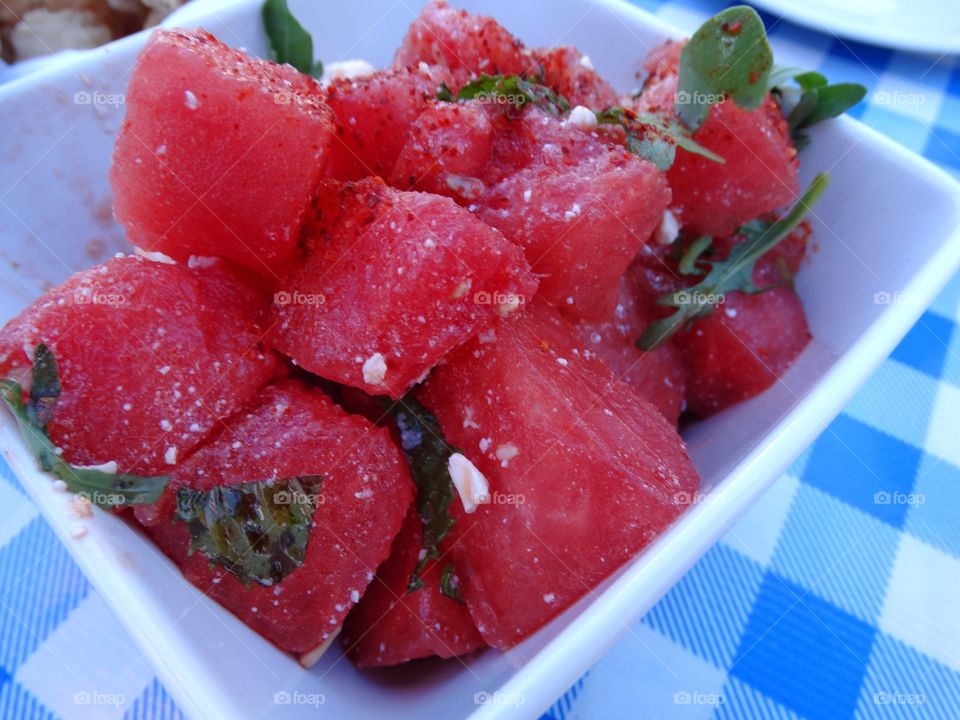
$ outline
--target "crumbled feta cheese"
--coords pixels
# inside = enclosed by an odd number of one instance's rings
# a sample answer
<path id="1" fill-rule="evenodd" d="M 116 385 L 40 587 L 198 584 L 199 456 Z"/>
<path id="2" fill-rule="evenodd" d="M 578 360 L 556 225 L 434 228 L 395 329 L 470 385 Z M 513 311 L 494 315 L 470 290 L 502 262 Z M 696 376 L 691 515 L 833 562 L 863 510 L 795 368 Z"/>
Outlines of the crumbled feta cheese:
<path id="1" fill-rule="evenodd" d="M 558 364 L 562 367 L 566 367 L 568 366 L 568 362 L 565 358 L 559 357 L 556 360 Z"/>
<path id="2" fill-rule="evenodd" d="M 594 112 L 585 106 L 579 105 L 572 109 L 566 121 L 570 125 L 577 127 L 584 130 L 591 130 L 596 128 L 598 124 L 596 116 Z"/>
<path id="3" fill-rule="evenodd" d="M 165 418 L 160 421 L 160 426 L 163 430 L 168 432 L 172 430 L 173 426 L 171 422 Z"/>
<path id="4" fill-rule="evenodd" d="M 185 98 L 185 104 L 188 109 L 195 110 L 198 106 L 198 101 L 196 96 L 191 90 L 186 90 L 184 94 Z"/>
<path id="5" fill-rule="evenodd" d="M 483 474 L 463 455 L 459 453 L 455 453 L 450 456 L 448 463 L 448 470 L 454 485 L 460 497 L 465 512 L 469 514 L 475 512 L 478 506 L 489 502 L 489 483 Z"/>
<path id="6" fill-rule="evenodd" d="M 498 314 L 502 317 L 508 317 L 514 313 L 522 303 L 520 296 L 510 293 L 505 295 L 497 307 Z"/>
<path id="7" fill-rule="evenodd" d="M 164 455 L 164 459 L 167 465 L 175 465 L 177 462 L 178 448 L 171 446 L 166 451 Z"/>
<path id="8" fill-rule="evenodd" d="M 208 268 L 214 266 L 220 261 L 218 257 L 190 255 L 187 264 L 189 268 L 193 269 L 200 268 Z"/>
<path id="9" fill-rule="evenodd" d="M 362 364 L 362 371 L 364 382 L 371 385 L 383 385 L 383 381 L 388 370 L 384 357 L 380 352 L 375 352 Z"/>
<path id="10" fill-rule="evenodd" d="M 357 603 L 360 599 L 360 595 L 359 591 L 354 589 L 355 590 L 351 590 L 350 598 L 353 603 Z"/>
<path id="11" fill-rule="evenodd" d="M 508 467 L 509 462 L 519 454 L 519 450 L 516 445 L 509 443 L 505 443 L 498 446 L 495 452 L 496 458 L 501 461 L 501 467 Z"/>
<path id="12" fill-rule="evenodd" d="M 451 295 L 451 299 L 456 300 L 462 298 L 469 290 L 472 284 L 471 280 L 468 278 L 459 282 Z"/>
<path id="13" fill-rule="evenodd" d="M 104 463 L 96 465 L 80 466 L 76 466 L 79 468 L 101 472 L 107 474 L 116 474 L 118 471 L 118 466 L 116 461 L 109 461 Z"/>
<path id="14" fill-rule="evenodd" d="M 676 218 L 670 210 L 665 210 L 656 234 L 656 240 L 661 245 L 670 245 L 676 238 L 679 234 L 680 226 Z"/>
<path id="15" fill-rule="evenodd" d="M 590 70 L 594 70 L 594 67 L 590 58 L 588 55 L 582 55 L 578 63 L 585 69 Z"/>
<path id="16" fill-rule="evenodd" d="M 58 479 L 54 481 L 52 485 L 55 492 L 66 492 L 68 485 L 62 480 Z"/>
<path id="17" fill-rule="evenodd" d="M 336 80 L 343 79 L 355 80 L 371 76 L 376 72 L 376 68 L 368 61 L 361 59 L 352 59 L 348 60 L 340 61 L 329 63 L 324 65 L 324 70 L 321 80 L 321 84 L 328 85 Z"/>
<path id="18" fill-rule="evenodd" d="M 557 599 L 554 593 L 548 593 L 543 596 L 544 603 L 551 604 Z"/>
<path id="19" fill-rule="evenodd" d="M 489 449 L 492 444 L 492 438 L 481 438 L 479 442 L 479 447 L 482 453 L 486 453 Z"/>
<path id="20" fill-rule="evenodd" d="M 146 251 L 136 246 L 134 249 L 136 255 L 138 255 L 150 261 L 168 264 L 175 264 L 174 260 L 166 254 L 159 252 Z"/>
<path id="21" fill-rule="evenodd" d="M 529 188 L 524 190 L 523 194 L 523 198 L 525 202 L 530 202 L 532 195 L 532 189 Z"/>
<path id="22" fill-rule="evenodd" d="M 724 312 L 725 312 L 726 316 L 732 318 L 736 318 L 738 314 L 737 308 L 725 308 Z"/>
<path id="23" fill-rule="evenodd" d="M 581 212 L 581 207 L 578 203 L 574 203 L 570 210 L 566 211 L 564 216 L 567 221 L 571 220 L 579 216 Z"/>

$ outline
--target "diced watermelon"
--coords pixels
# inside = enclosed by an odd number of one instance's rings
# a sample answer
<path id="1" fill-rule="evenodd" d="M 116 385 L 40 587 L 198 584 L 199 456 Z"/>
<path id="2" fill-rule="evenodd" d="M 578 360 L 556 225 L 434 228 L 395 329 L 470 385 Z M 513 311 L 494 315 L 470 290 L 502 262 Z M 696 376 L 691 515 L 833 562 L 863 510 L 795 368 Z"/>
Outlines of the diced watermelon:
<path id="1" fill-rule="evenodd" d="M 266 387 L 246 408 L 226 421 L 222 432 L 177 469 L 149 520 L 148 533 L 180 568 L 186 578 L 256 631 L 282 649 L 304 656 L 328 641 L 373 578 L 376 568 L 388 555 L 412 500 L 412 485 L 404 458 L 385 430 L 375 428 L 365 420 L 345 413 L 320 392 L 290 380 Z M 273 478 L 282 479 L 322 474 L 320 490 L 323 499 L 316 507 L 303 564 L 271 587 L 252 582 L 248 587 L 221 566 L 211 564 L 201 552 L 188 553 L 190 539 L 186 524 L 174 521 L 178 488 L 202 490 Z"/>
<path id="2" fill-rule="evenodd" d="M 443 563 L 434 562 L 420 574 L 423 584 L 420 588 L 407 592 L 423 546 L 423 524 L 416 509 L 412 508 L 405 519 L 403 527 L 394 542 L 390 557 L 377 571 L 377 575 L 364 596 L 345 621 L 341 641 L 351 659 L 360 667 L 369 667 L 393 665 L 419 658 L 434 656 L 448 658 L 466 654 L 484 646 L 467 609 L 463 604 L 442 594 L 440 584 Z"/>
<path id="3" fill-rule="evenodd" d="M 96 465 L 116 460 L 119 471 L 145 475 L 167 474 L 227 416 L 234 412 L 274 373 L 276 358 L 259 343 L 263 332 L 256 318 L 266 305 L 266 299 L 219 263 L 195 268 L 150 261 L 140 257 L 121 257 L 79 273 L 32 304 L 0 331 L 0 374 L 24 383 L 29 378 L 33 347 L 42 342 L 52 349 L 59 366 L 62 388 L 49 429 L 52 440 L 63 449 L 65 458 L 76 465 Z"/>
<path id="4" fill-rule="evenodd" d="M 677 334 L 675 340 L 682 353 L 687 372 L 686 398 L 690 411 L 701 417 L 707 417 L 729 406 L 755 396 L 767 389 L 785 372 L 810 341 L 811 337 L 801 301 L 790 287 L 782 286 L 753 295 L 737 292 L 727 293 L 724 304 L 707 317 L 697 321 L 688 329 Z"/>
<path id="5" fill-rule="evenodd" d="M 497 175 L 478 202 L 478 216 L 523 247 L 534 271 L 541 275 L 540 295 L 572 317 L 602 321 L 614 311 L 619 279 L 658 225 L 671 196 L 663 175 L 651 164 L 618 147 L 609 147 L 586 133 L 530 107 L 519 120 L 509 121 L 515 126 L 495 139 L 494 164 L 503 160 L 506 165 L 493 168 Z M 526 165 L 515 167 L 526 158 Z"/>
<path id="6" fill-rule="evenodd" d="M 489 115 L 477 101 L 464 103 L 437 102 L 425 109 L 406 134 L 406 140 L 388 181 L 394 186 L 406 190 L 415 190 L 446 195 L 463 204 L 474 203 L 485 187 L 479 178 L 484 175 L 491 160 L 493 124 Z"/>
<path id="7" fill-rule="evenodd" d="M 470 14 L 466 11 L 452 8 L 442 0 L 430 0 L 411 25 L 395 56 L 394 66 L 411 68 L 422 62 L 443 68 L 449 75 L 449 85 L 454 91 L 481 74 L 494 75 L 526 74 L 535 70 L 535 64 L 521 42 L 512 35 L 491 17 Z"/>
<path id="8" fill-rule="evenodd" d="M 115 199 L 115 213 L 134 245 L 184 260 L 192 255 L 225 257 L 246 266 L 273 279 L 296 245 L 300 222 L 315 184 L 324 172 L 334 124 L 318 83 L 290 67 L 257 59 L 227 47 L 202 30 L 159 30 L 152 35 L 133 70 L 126 96 L 126 116 L 115 147 L 110 177 Z"/>
<path id="9" fill-rule="evenodd" d="M 406 140 L 411 127 L 422 111 L 435 99 L 439 87 L 445 76 L 430 68 L 415 67 L 410 69 L 400 68 L 380 71 L 369 77 L 334 81 L 327 89 L 327 99 L 336 119 L 336 139 L 333 148 L 330 176 L 340 180 L 356 180 L 372 175 L 384 177 L 389 175 Z"/>
<path id="10" fill-rule="evenodd" d="M 571 106 L 581 105 L 598 111 L 618 104 L 618 95 L 615 89 L 594 70 L 589 58 L 574 47 L 568 46 L 558 46 L 550 49 L 531 51 L 535 58 L 536 73 L 542 73 L 542 82 L 566 98 Z"/>
<path id="11" fill-rule="evenodd" d="M 798 190 L 798 160 L 782 113 L 778 104 L 769 95 L 763 106 L 753 111 L 744 110 L 728 99 L 711 108 L 707 119 L 693 136 L 695 141 L 724 158 L 725 163 L 721 164 L 678 148 L 675 162 L 668 173 L 668 181 L 673 192 L 672 209 L 689 233 L 721 236 L 730 234 L 745 222 L 762 216 L 792 202 Z M 652 73 L 643 93 L 636 101 L 637 109 L 673 115 L 678 80 L 676 66 L 682 45 L 674 42 L 654 52 L 647 64 Z"/>
<path id="12" fill-rule="evenodd" d="M 487 478 L 492 503 L 481 505 L 472 516 L 463 514 L 459 499 L 454 504 L 457 518 L 447 544 L 469 610 L 484 640 L 496 648 L 507 648 L 521 640 L 585 594 L 644 547 L 681 513 L 686 495 L 696 490 L 698 479 L 675 428 L 631 386 L 617 382 L 598 358 L 580 343 L 575 330 L 555 311 L 537 300 L 522 315 L 499 323 L 494 337 L 486 335 L 466 343 L 437 368 L 418 395 L 438 419 L 450 444 L 459 448 Z"/>
<path id="13" fill-rule="evenodd" d="M 519 248 L 448 199 L 431 194 L 396 191 L 373 177 L 354 184 L 325 183 L 318 194 L 311 250 L 298 270 L 292 273 L 274 305 L 272 342 L 303 368 L 319 376 L 374 393 L 400 397 L 448 352 L 500 316 L 511 314 L 532 297 L 537 285 Z"/>
<path id="14" fill-rule="evenodd" d="M 683 406 L 685 375 L 682 357 L 671 341 L 648 353 L 637 348 L 636 342 L 645 329 L 656 317 L 652 309 L 639 299 L 641 292 L 630 272 L 621 279 L 619 299 L 615 311 L 609 319 L 601 322 L 580 322 L 577 327 L 585 347 L 598 355 L 617 378 L 634 386 L 673 424 L 677 423 Z"/>

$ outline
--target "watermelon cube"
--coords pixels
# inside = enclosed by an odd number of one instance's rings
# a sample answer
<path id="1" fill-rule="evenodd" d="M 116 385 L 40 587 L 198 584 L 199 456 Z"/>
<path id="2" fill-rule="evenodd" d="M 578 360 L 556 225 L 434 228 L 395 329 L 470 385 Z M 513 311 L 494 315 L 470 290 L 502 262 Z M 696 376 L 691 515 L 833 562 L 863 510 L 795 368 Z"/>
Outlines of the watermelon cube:
<path id="1" fill-rule="evenodd" d="M 628 272 L 621 280 L 619 297 L 615 310 L 607 320 L 595 322 L 580 321 L 576 326 L 585 347 L 596 353 L 617 378 L 633 386 L 672 423 L 676 426 L 684 404 L 685 369 L 680 352 L 671 341 L 650 352 L 637 349 L 636 342 L 648 325 L 656 319 L 655 309 L 642 300 L 642 290 L 636 287 L 638 282 L 633 273 Z"/>
<path id="2" fill-rule="evenodd" d="M 355 180 L 374 175 L 386 177 L 390 174 L 414 122 L 436 97 L 439 86 L 446 76 L 432 68 L 422 67 L 398 68 L 381 71 L 364 78 L 335 80 L 327 89 L 327 99 L 336 119 L 335 141 L 332 146 L 330 177 L 340 180 Z"/>
<path id="3" fill-rule="evenodd" d="M 692 234 L 723 236 L 732 233 L 744 222 L 761 217 L 790 203 L 798 192 L 798 161 L 782 111 L 776 101 L 769 96 L 757 110 L 746 111 L 728 99 L 712 107 L 705 122 L 693 135 L 695 142 L 723 157 L 726 163 L 720 164 L 678 148 L 675 163 L 668 172 L 668 180 L 673 193 L 671 208 L 687 231 Z M 678 80 L 676 67 L 683 44 L 672 42 L 653 52 L 646 65 L 651 74 L 642 94 L 636 101 L 636 109 L 673 115 Z"/>
<path id="4" fill-rule="evenodd" d="M 686 498 L 698 487 L 698 479 L 675 428 L 636 390 L 616 379 L 557 311 L 536 300 L 522 315 L 500 322 L 493 333 L 475 338 L 448 356 L 417 394 L 437 418 L 448 441 L 461 450 L 489 483 L 488 502 L 469 515 L 455 499 L 456 522 L 446 544 L 456 570 L 460 589 L 483 640 L 496 648 L 507 648 L 520 641 L 584 595 L 654 539 L 682 512 Z"/>
<path id="5" fill-rule="evenodd" d="M 377 566 L 388 556 L 392 541 L 400 529 L 412 499 L 412 486 L 404 457 L 385 429 L 377 429 L 361 417 L 346 414 L 321 392 L 289 379 L 264 388 L 244 409 L 225 421 L 221 431 L 175 471 L 164 494 L 148 515 L 138 507 L 138 517 L 148 521 L 147 532 L 192 583 L 278 647 L 301 656 L 303 664 L 311 663 L 340 627 L 346 615 L 373 578 Z M 274 479 L 280 480 L 322 475 L 303 562 L 276 583 L 242 582 L 222 565 L 211 563 L 201 551 L 189 553 L 191 536 L 187 525 L 174 519 L 179 489 L 207 491 L 217 487 Z"/>
<path id="6" fill-rule="evenodd" d="M 728 293 L 723 304 L 708 316 L 695 322 L 686 330 L 677 334 L 675 341 L 681 352 L 687 372 L 686 398 L 689 409 L 698 416 L 707 417 L 725 408 L 758 395 L 776 382 L 808 344 L 811 338 L 802 304 L 791 286 L 780 286 L 758 294 Z"/>
<path id="7" fill-rule="evenodd" d="M 572 46 L 558 46 L 552 48 L 532 51 L 537 74 L 544 84 L 565 97 L 571 106 L 581 105 L 594 110 L 601 110 L 618 104 L 618 94 L 614 88 L 596 72 L 589 57 Z"/>
<path id="8" fill-rule="evenodd" d="M 305 369 L 319 376 L 374 393 L 400 397 L 448 352 L 491 323 L 498 316 L 514 314 L 536 291 L 536 282 L 518 248 L 449 199 L 430 194 L 396 191 L 374 177 L 355 183 L 324 183 L 317 195 L 314 223 L 309 235 L 310 248 L 300 267 L 284 280 L 284 288 L 274 297 L 272 344 Z"/>
<path id="9" fill-rule="evenodd" d="M 395 541 L 389 559 L 378 569 L 376 578 L 345 621 L 340 639 L 349 656 L 360 668 L 393 665 L 419 658 L 434 656 L 448 658 L 466 654 L 484 646 L 465 605 L 442 594 L 440 585 L 443 563 L 434 562 L 421 572 L 422 587 L 408 591 L 411 578 L 419 562 L 419 554 L 423 547 L 423 523 L 415 508 L 411 508 Z"/>
<path id="10" fill-rule="evenodd" d="M 423 7 L 419 16 L 414 20 L 395 55 L 394 65 L 398 67 L 416 67 L 420 62 L 441 67 L 448 76 L 448 85 L 455 91 L 481 74 L 496 75 L 526 74 L 535 70 L 536 66 L 523 44 L 491 17 L 471 14 L 464 10 L 452 9 L 444 0 L 432 0 Z"/>
<path id="11" fill-rule="evenodd" d="M 489 173 L 486 190 L 477 203 L 479 217 L 523 247 L 534 271 L 541 276 L 540 295 L 575 319 L 604 320 L 612 314 L 617 300 L 619 279 L 659 224 L 671 197 L 666 181 L 656 167 L 618 147 L 609 147 L 585 131 L 531 108 L 518 119 L 506 121 L 504 130 L 495 137 L 494 166 Z"/>
<path id="12" fill-rule="evenodd" d="M 155 262 L 139 257 L 120 257 L 72 276 L 66 283 L 49 291 L 0 330 L 0 374 L 24 383 L 29 379 L 33 348 L 41 342 L 51 348 L 59 365 L 62 389 L 49 429 L 51 438 L 73 465 L 96 465 L 115 461 L 120 472 L 148 475 L 168 474 L 227 416 L 236 411 L 276 370 L 275 356 L 261 345 L 263 331 L 257 318 L 267 306 L 267 299 L 221 262 L 194 267 Z"/>
<path id="13" fill-rule="evenodd" d="M 270 63 L 229 48 L 204 31 L 158 30 L 152 35 L 134 67 L 126 95 L 126 116 L 116 144 L 110 176 L 115 202 L 115 213 L 134 245 L 186 261 L 191 255 L 229 258 L 270 279 L 275 277 L 296 245 L 300 222 L 315 184 L 324 173 L 334 124 L 318 82 L 289 66 Z"/>

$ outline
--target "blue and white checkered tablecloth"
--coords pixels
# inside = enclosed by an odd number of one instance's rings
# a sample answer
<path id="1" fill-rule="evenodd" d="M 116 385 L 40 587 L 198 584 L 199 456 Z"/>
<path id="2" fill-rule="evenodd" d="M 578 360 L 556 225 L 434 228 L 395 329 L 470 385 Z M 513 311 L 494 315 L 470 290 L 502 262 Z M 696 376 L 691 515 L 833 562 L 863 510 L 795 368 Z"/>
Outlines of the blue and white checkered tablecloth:
<path id="1" fill-rule="evenodd" d="M 960 280 L 956 278 L 843 413 L 778 483 L 637 625 L 551 709 L 546 718 L 848 718 L 914 717 L 941 720 L 960 717 L 960 333 Z M 182 717 L 135 647 L 69 557 L 4 465 L 0 474 L 0 718 L 82 718 L 87 716 L 168 719 Z M 868 100 L 853 115 L 960 176 L 960 59 L 894 52 L 825 35 L 765 16 L 780 60 L 869 86 Z M 680 27 L 692 29 L 726 4 L 719 0 L 637 0 L 640 5 Z M 86 680 L 91 691 L 124 698 L 123 704 L 85 708 L 57 691 L 56 677 L 67 671 Z"/>

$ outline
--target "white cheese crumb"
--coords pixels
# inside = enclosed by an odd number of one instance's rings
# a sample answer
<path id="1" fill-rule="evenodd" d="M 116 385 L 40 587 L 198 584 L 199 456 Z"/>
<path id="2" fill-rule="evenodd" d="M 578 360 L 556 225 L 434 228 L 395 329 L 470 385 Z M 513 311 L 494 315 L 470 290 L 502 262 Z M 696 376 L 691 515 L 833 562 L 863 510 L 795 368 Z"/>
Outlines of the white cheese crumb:
<path id="1" fill-rule="evenodd" d="M 108 474 L 116 474 L 118 471 L 118 466 L 116 461 L 109 461 L 104 463 L 96 465 L 80 466 L 76 466 L 82 469 L 92 470 Z"/>
<path id="2" fill-rule="evenodd" d="M 665 210 L 660 224 L 656 233 L 656 240 L 659 245 L 670 245 L 676 238 L 679 234 L 680 226 L 676 218 L 670 210 Z"/>
<path id="3" fill-rule="evenodd" d="M 461 298 L 471 289 L 472 281 L 468 278 L 459 282 L 451 295 L 451 299 L 456 300 Z"/>
<path id="4" fill-rule="evenodd" d="M 190 255 L 187 264 L 191 269 L 212 267 L 219 262 L 219 258 L 215 257 L 207 256 Z"/>
<path id="5" fill-rule="evenodd" d="M 165 376 L 171 369 L 170 365 L 166 365 L 158 369 L 160 374 Z"/>
<path id="6" fill-rule="evenodd" d="M 350 598 L 353 603 L 357 603 L 360 599 L 360 595 L 359 591 L 355 589 L 351 591 Z"/>
<path id="7" fill-rule="evenodd" d="M 554 593 L 548 593 L 543 596 L 544 603 L 551 604 L 555 601 L 556 597 Z"/>
<path id="8" fill-rule="evenodd" d="M 579 105 L 572 109 L 566 121 L 566 123 L 584 130 L 591 130 L 596 128 L 598 124 L 595 113 L 585 106 Z"/>
<path id="9" fill-rule="evenodd" d="M 428 249 L 432 249 L 436 247 L 436 243 L 432 238 L 428 238 L 424 241 L 423 245 Z"/>
<path id="10" fill-rule="evenodd" d="M 371 385 L 383 385 L 383 381 L 388 370 L 384 357 L 380 352 L 375 352 L 362 364 L 362 371 L 364 382 Z"/>
<path id="11" fill-rule="evenodd" d="M 343 79 L 355 80 L 371 76 L 376 72 L 376 68 L 368 61 L 361 59 L 351 59 L 347 60 L 329 63 L 324 65 L 324 70 L 321 80 L 321 84 L 328 85 L 336 80 Z"/>
<path id="12" fill-rule="evenodd" d="M 454 485 L 460 497 L 465 512 L 469 514 L 475 512 L 478 506 L 489 502 L 489 483 L 483 474 L 463 455 L 459 453 L 455 453 L 450 456 L 448 463 L 448 470 Z"/>
<path id="13" fill-rule="evenodd" d="M 162 419 L 160 422 L 160 426 L 163 430 L 168 432 L 172 430 L 172 423 L 166 419 Z"/>
<path id="14" fill-rule="evenodd" d="M 495 452 L 496 458 L 501 461 L 501 467 L 508 467 L 510 460 L 516 457 L 519 453 L 517 446 L 511 443 L 505 443 L 498 446 Z"/>
<path id="15" fill-rule="evenodd" d="M 590 70 L 594 70 L 594 67 L 590 58 L 588 55 L 582 55 L 578 63 L 585 69 Z"/>
<path id="16" fill-rule="evenodd" d="M 567 367 L 568 366 L 568 362 L 565 358 L 559 357 L 555 360 L 559 365 L 563 367 Z"/>
<path id="17" fill-rule="evenodd" d="M 509 292 L 508 294 L 504 295 L 502 301 L 498 304 L 497 309 L 498 314 L 502 317 L 508 317 L 514 313 L 522 303 L 520 296 Z"/>
<path id="18" fill-rule="evenodd" d="M 726 316 L 732 318 L 736 318 L 738 314 L 737 308 L 725 308 L 724 312 L 725 312 Z"/>
<path id="19" fill-rule="evenodd" d="M 579 216 L 581 212 L 581 207 L 578 203 L 574 203 L 570 210 L 566 211 L 564 216 L 567 221 L 571 220 Z"/>
<path id="20" fill-rule="evenodd" d="M 193 110 L 197 109 L 198 105 L 198 101 L 196 96 L 191 90 L 186 90 L 184 94 L 185 98 L 185 104 L 188 109 Z"/>
<path id="21" fill-rule="evenodd" d="M 482 453 L 486 453 L 489 449 L 492 444 L 492 438 L 481 438 L 479 442 L 479 447 Z"/>
<path id="22" fill-rule="evenodd" d="M 164 456 L 165 464 L 171 465 L 175 465 L 177 461 L 178 449 L 172 446 L 166 449 Z"/>
<path id="23" fill-rule="evenodd" d="M 132 408 L 132 404 L 128 402 L 127 402 L 123 404 L 122 409 L 125 411 L 130 411 Z"/>
<path id="24" fill-rule="evenodd" d="M 58 479 L 53 482 L 53 490 L 56 492 L 66 492 L 68 485 L 62 480 Z"/>
<path id="25" fill-rule="evenodd" d="M 523 198 L 525 202 L 530 202 L 532 195 L 532 189 L 527 188 L 529 189 L 524 190 L 523 194 Z"/>
<path id="26" fill-rule="evenodd" d="M 134 249 L 136 255 L 138 255 L 148 260 L 165 264 L 175 264 L 175 261 L 169 256 L 160 252 L 153 252 L 144 250 L 136 246 Z"/>

